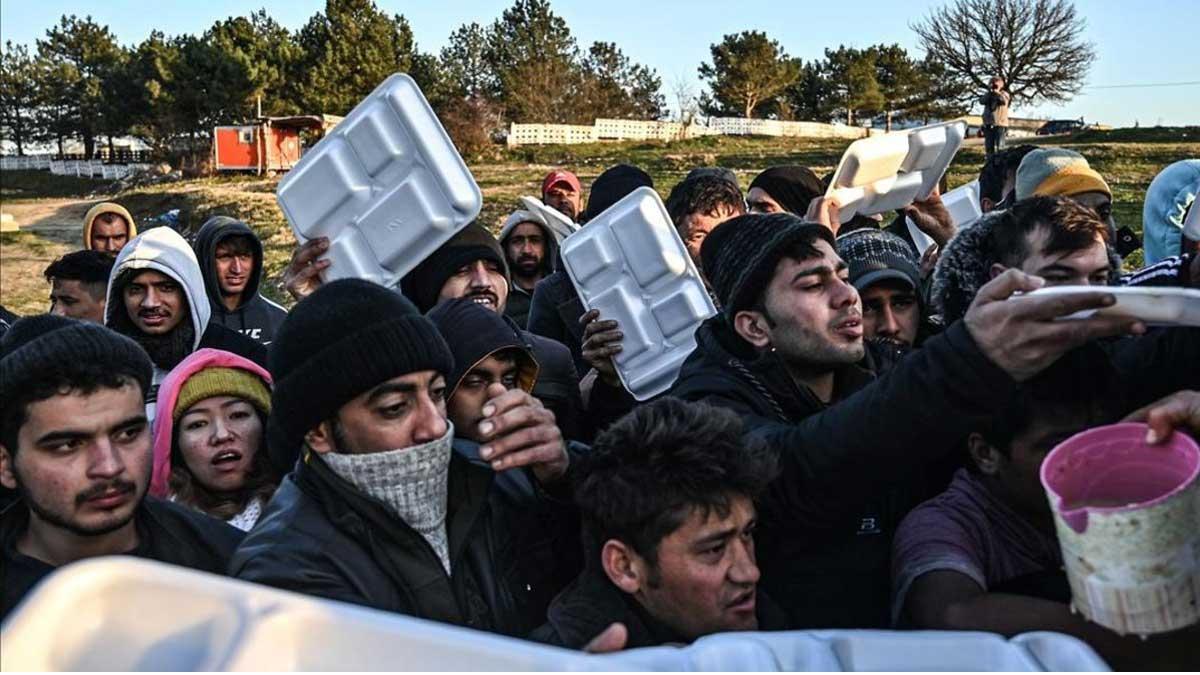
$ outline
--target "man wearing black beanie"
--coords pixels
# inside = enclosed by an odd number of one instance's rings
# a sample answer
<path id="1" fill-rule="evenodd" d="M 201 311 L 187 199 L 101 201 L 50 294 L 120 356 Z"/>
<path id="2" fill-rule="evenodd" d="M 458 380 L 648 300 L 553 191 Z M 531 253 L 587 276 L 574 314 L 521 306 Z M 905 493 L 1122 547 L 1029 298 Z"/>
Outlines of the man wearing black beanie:
<path id="1" fill-rule="evenodd" d="M 460 298 L 468 299 L 499 315 L 518 332 L 540 366 L 540 374 L 532 394 L 555 414 L 559 427 L 565 437 L 572 440 L 586 441 L 589 437 L 582 428 L 579 378 L 568 349 L 558 341 L 535 334 L 518 326 L 505 314 L 510 286 L 509 271 L 501 248 L 495 237 L 481 225 L 473 222 L 432 253 L 402 280 L 401 287 L 406 297 L 412 299 L 418 310 L 426 314 L 440 302 Z"/>
<path id="2" fill-rule="evenodd" d="M 175 504 L 147 497 L 151 466 L 151 437 L 142 397 L 151 380 L 152 362 L 136 342 L 100 325 L 52 315 L 40 315 L 16 321 L 0 343 L 0 483 L 20 497 L 0 514 L 0 557 L 3 561 L 1 619 L 43 578 L 69 562 L 102 555 L 131 555 L 221 574 L 243 533 L 220 521 Z"/>
<path id="3" fill-rule="evenodd" d="M 585 311 L 567 272 L 560 265 L 559 269 L 538 283 L 531 300 L 529 317 L 527 326 L 530 332 L 555 340 L 567 346 L 574 360 L 576 372 L 586 374 L 590 366 L 583 356 L 584 326 L 580 323 Z M 607 169 L 592 184 L 586 210 L 580 221 L 585 224 L 639 187 L 653 187 L 653 180 L 647 173 L 634 166 L 622 164 Z"/>
<path id="4" fill-rule="evenodd" d="M 537 625 L 555 588 L 549 582 L 561 542 L 538 540 L 518 548 L 511 543 L 558 530 L 529 526 L 530 518 L 554 519 L 563 506 L 551 503 L 541 487 L 553 488 L 565 474 L 568 458 L 552 414 L 522 390 L 505 392 L 488 401 L 478 430 L 483 443 L 472 460 L 453 448 L 454 428 L 446 416 L 446 375 L 454 369 L 452 355 L 435 325 L 402 296 L 368 281 L 345 279 L 326 284 L 293 308 L 272 345 L 269 366 L 275 381 L 267 433 L 269 454 L 280 467 L 294 465 L 257 525 L 234 556 L 230 569 L 240 579 L 435 620 L 512 634 L 523 634 Z"/>

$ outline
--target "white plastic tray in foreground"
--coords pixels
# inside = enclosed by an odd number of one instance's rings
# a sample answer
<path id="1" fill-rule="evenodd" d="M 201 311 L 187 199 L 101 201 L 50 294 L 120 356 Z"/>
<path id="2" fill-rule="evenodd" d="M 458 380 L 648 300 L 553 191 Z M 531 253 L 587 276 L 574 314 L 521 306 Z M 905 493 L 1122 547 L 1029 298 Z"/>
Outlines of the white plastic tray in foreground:
<path id="1" fill-rule="evenodd" d="M 1085 310 L 1063 318 L 1068 319 L 1087 318 L 1098 312 L 1103 314 L 1124 316 L 1137 319 L 1149 325 L 1200 327 L 1200 290 L 1168 287 L 1133 287 L 1077 286 L 1072 285 L 1043 288 L 1030 292 L 1028 296 L 1073 296 L 1100 292 L 1112 294 L 1116 299 L 1116 304 L 1100 310 Z"/>
<path id="2" fill-rule="evenodd" d="M 391 286 L 480 213 L 483 197 L 472 175 L 415 82 L 405 73 L 392 74 L 361 102 L 280 181 L 276 192 L 277 200 L 300 242 L 323 236 L 332 240 L 325 258 L 331 261 L 324 279 L 361 278 Z"/>
<path id="3" fill-rule="evenodd" d="M 874 215 L 896 210 L 930 195 L 961 145 L 966 132 L 966 125 L 962 120 L 860 139 L 852 143 L 842 156 L 826 194 L 837 199 L 840 205 L 840 222 L 845 223 L 856 215 Z"/>
<path id="4" fill-rule="evenodd" d="M 684 359 L 695 349 L 694 331 L 706 319 L 716 314 L 716 309 L 659 195 L 650 187 L 641 187 L 627 195 L 562 242 L 562 260 L 585 308 L 600 310 L 602 320 L 617 320 L 623 335 L 622 350 L 613 361 L 623 385 L 637 400 L 647 400 L 667 390 L 674 382 Z"/>
<path id="5" fill-rule="evenodd" d="M 823 631 L 724 634 L 703 638 L 687 648 L 655 647 L 595 656 L 347 604 L 319 599 L 146 560 L 124 557 L 109 557 L 72 564 L 55 573 L 31 593 L 0 628 L 0 666 L 5 671 L 439 671 L 650 670 L 673 671 L 742 670 L 765 671 L 991 670 L 1010 671 L 1100 671 L 1109 669 L 1088 646 L 1072 637 L 1052 633 L 1030 633 L 1007 640 L 995 634 L 966 632 Z"/>

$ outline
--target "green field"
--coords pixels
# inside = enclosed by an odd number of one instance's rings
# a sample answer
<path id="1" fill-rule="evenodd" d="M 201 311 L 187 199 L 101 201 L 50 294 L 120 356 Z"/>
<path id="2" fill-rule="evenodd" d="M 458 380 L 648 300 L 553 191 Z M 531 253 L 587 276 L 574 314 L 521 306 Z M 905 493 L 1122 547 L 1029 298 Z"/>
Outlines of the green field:
<path id="1" fill-rule="evenodd" d="M 0 234 L 0 303 L 21 315 L 45 310 L 47 288 L 40 271 L 55 257 L 77 247 L 82 214 L 90 203 L 108 197 L 125 205 L 139 221 L 178 207 L 185 227 L 196 228 L 212 215 L 231 215 L 252 224 L 264 241 L 268 282 L 264 290 L 277 300 L 288 300 L 275 284 L 295 242 L 274 199 L 275 179 L 235 176 L 189 180 L 133 189 L 112 196 L 101 181 L 51 176 L 47 171 L 6 172 L 0 173 L 0 208 L 14 215 L 24 231 Z M 805 164 L 821 175 L 831 172 L 848 142 L 784 138 L 746 138 L 717 136 L 667 143 L 605 143 L 565 146 L 532 146 L 497 150 L 489 157 L 468 162 L 485 196 L 481 221 L 496 230 L 516 204 L 520 195 L 537 195 L 541 178 L 553 167 L 573 169 L 586 187 L 607 167 L 621 162 L 635 164 L 650 173 L 663 197 L 694 166 L 724 166 L 736 171 L 744 187 L 764 167 L 781 164 Z M 1200 157 L 1200 127 L 1165 129 L 1123 129 L 1107 132 L 1089 131 L 1073 136 L 1039 140 L 1041 145 L 1067 146 L 1084 154 L 1114 190 L 1114 214 L 1119 225 L 1129 225 L 1140 233 L 1142 202 L 1147 186 L 1160 169 L 1181 158 Z M 947 177 L 951 188 L 976 178 L 984 156 L 982 146 L 969 145 L 958 154 Z M 1139 253 L 1127 262 L 1140 263 Z"/>

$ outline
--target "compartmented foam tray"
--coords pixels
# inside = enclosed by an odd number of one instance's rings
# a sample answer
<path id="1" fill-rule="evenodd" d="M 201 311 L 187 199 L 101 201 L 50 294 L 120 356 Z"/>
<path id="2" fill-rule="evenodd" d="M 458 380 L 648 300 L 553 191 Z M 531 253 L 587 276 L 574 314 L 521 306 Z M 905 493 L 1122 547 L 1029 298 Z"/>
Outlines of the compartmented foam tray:
<path id="1" fill-rule="evenodd" d="M 563 242 L 561 251 L 564 264 L 586 309 L 599 309 L 602 320 L 616 319 L 623 334 L 622 351 L 613 360 L 624 387 L 638 400 L 645 400 L 666 391 L 673 383 L 684 360 L 695 347 L 694 331 L 703 321 L 717 313 L 700 276 L 656 191 L 642 186 L 616 203 Z"/>
<path id="2" fill-rule="evenodd" d="M 356 277 L 391 286 L 480 213 L 483 197 L 474 179 L 415 82 L 407 74 L 397 73 L 385 80 L 299 162 L 279 184 L 275 195 L 300 242 L 323 235 L 332 241 L 326 256 L 332 263 L 325 273 L 325 280 Z"/>
<path id="3" fill-rule="evenodd" d="M 959 121 L 929 126 L 857 140 L 848 147 L 840 161 L 826 194 L 839 200 L 841 222 L 846 223 L 857 214 L 870 215 L 893 211 L 925 197 L 933 190 L 961 145 L 966 131 L 965 123 Z"/>

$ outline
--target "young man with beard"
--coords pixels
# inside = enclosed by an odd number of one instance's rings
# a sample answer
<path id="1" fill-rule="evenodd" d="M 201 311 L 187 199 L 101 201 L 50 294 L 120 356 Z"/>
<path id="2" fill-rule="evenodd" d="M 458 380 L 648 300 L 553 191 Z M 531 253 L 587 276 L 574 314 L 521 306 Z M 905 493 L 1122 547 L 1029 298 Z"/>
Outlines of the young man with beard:
<path id="1" fill-rule="evenodd" d="M 106 301 L 106 289 L 114 262 L 112 255 L 90 250 L 82 250 L 67 254 L 56 260 L 45 269 L 44 276 L 51 285 L 49 313 L 103 324 Z"/>
<path id="2" fill-rule="evenodd" d="M 774 477 L 776 463 L 766 446 L 743 437 L 741 420 L 730 411 L 668 397 L 641 406 L 598 436 L 590 453 L 580 459 L 575 475 L 575 500 L 584 516 L 586 562 L 584 572 L 551 604 L 547 623 L 531 636 L 534 640 L 578 649 L 587 647 L 607 632 L 608 650 L 689 643 L 708 634 L 730 631 L 778 630 L 785 626 L 783 614 L 759 590 L 755 549 L 756 513 L 754 502 Z"/>
<path id="3" fill-rule="evenodd" d="M 850 283 L 858 292 L 861 300 L 864 340 L 884 343 L 902 351 L 912 349 L 927 332 L 924 317 L 919 267 L 912 250 L 903 239 L 885 230 L 857 230 L 837 238 L 837 252 L 848 266 Z"/>
<path id="4" fill-rule="evenodd" d="M 767 592 L 789 613 L 792 628 L 888 626 L 888 567 L 891 534 L 906 510 L 927 492 L 920 474 L 952 452 L 955 443 L 1010 398 L 1018 382 L 1030 378 L 1072 347 L 1094 337 L 1145 329 L 1131 319 L 1097 316 L 1082 321 L 1056 322 L 1054 318 L 1113 303 L 1113 297 L 1102 293 L 1076 298 L 1007 298 L 1015 292 L 1037 289 L 1041 282 L 1013 269 L 983 288 L 965 319 L 931 338 L 885 373 L 875 347 L 864 346 L 860 300 L 828 228 L 784 214 L 749 215 L 727 221 L 710 233 L 701 250 L 704 268 L 722 301 L 723 312 L 697 330 L 697 348 L 684 363 L 671 395 L 729 408 L 742 416 L 748 432 L 760 435 L 778 451 L 786 480 L 774 481 L 760 504 L 760 563 Z"/>
<path id="5" fill-rule="evenodd" d="M 402 290 L 422 312 L 427 312 L 440 302 L 456 298 L 467 298 L 500 315 L 505 315 L 509 297 L 510 282 L 503 252 L 494 236 L 483 227 L 474 222 L 436 250 L 403 279 Z M 532 394 L 553 411 L 565 436 L 572 440 L 585 440 L 589 437 L 582 428 L 579 379 L 568 351 L 562 344 L 520 328 L 514 324 L 540 366 L 539 377 Z"/>
<path id="6" fill-rule="evenodd" d="M 59 567 L 78 560 L 105 555 L 133 555 L 221 574 L 242 534 L 223 523 L 180 506 L 146 497 L 151 471 L 150 431 L 143 404 L 143 392 L 150 384 L 152 365 L 138 344 L 99 325 L 46 314 L 18 321 L 0 343 L 0 483 L 21 496 L 0 515 L 0 547 L 3 557 L 3 615 L 7 615 L 38 582 Z"/>
<path id="7" fill-rule="evenodd" d="M 518 210 L 511 214 L 504 224 L 498 238 L 504 252 L 511 279 L 510 291 L 504 313 L 524 329 L 527 323 L 532 295 L 535 287 L 539 281 L 553 272 L 558 253 L 557 239 L 542 214 L 532 211 Z"/>
<path id="8" fill-rule="evenodd" d="M 559 169 L 547 174 L 543 180 L 541 192 L 543 203 L 561 213 L 573 222 L 579 222 L 582 209 L 582 190 L 579 180 L 572 172 Z"/>
<path id="9" fill-rule="evenodd" d="M 125 208 L 116 203 L 104 202 L 94 205 L 85 215 L 83 227 L 83 245 L 85 250 L 92 250 L 115 256 L 131 240 L 138 234 L 136 225 L 132 216 Z"/>
<path id="10" fill-rule="evenodd" d="M 266 349 L 258 343 L 210 319 L 212 311 L 195 254 L 182 236 L 166 226 L 147 231 L 132 240 L 121 252 L 116 261 L 107 292 L 106 325 L 116 331 L 131 338 L 145 349 L 154 365 L 153 383 L 146 391 L 146 415 L 153 419 L 158 385 L 166 374 L 188 355 L 199 348 L 208 347 L 230 351 L 266 367 Z"/>
<path id="11" fill-rule="evenodd" d="M 194 243 L 194 250 L 200 264 L 208 297 L 212 308 L 212 321 L 237 331 L 267 347 L 287 313 L 286 309 L 263 296 L 259 291 L 263 268 L 263 245 L 248 224 L 226 216 L 215 216 L 206 221 L 197 234 Z"/>
<path id="12" fill-rule="evenodd" d="M 277 465 L 294 467 L 231 562 L 231 571 L 239 578 L 317 596 L 485 630 L 523 635 L 542 621 L 561 551 L 570 544 L 551 540 L 555 528 L 546 525 L 567 507 L 546 497 L 562 479 L 570 461 L 552 414 L 521 389 L 498 393 L 484 405 L 476 460 L 454 449 L 455 428 L 446 418 L 446 375 L 454 369 L 450 351 L 434 325 L 403 297 L 371 282 L 346 279 L 323 286 L 292 309 L 271 349 L 271 371 L 276 378 L 268 427 L 269 450 Z"/>

